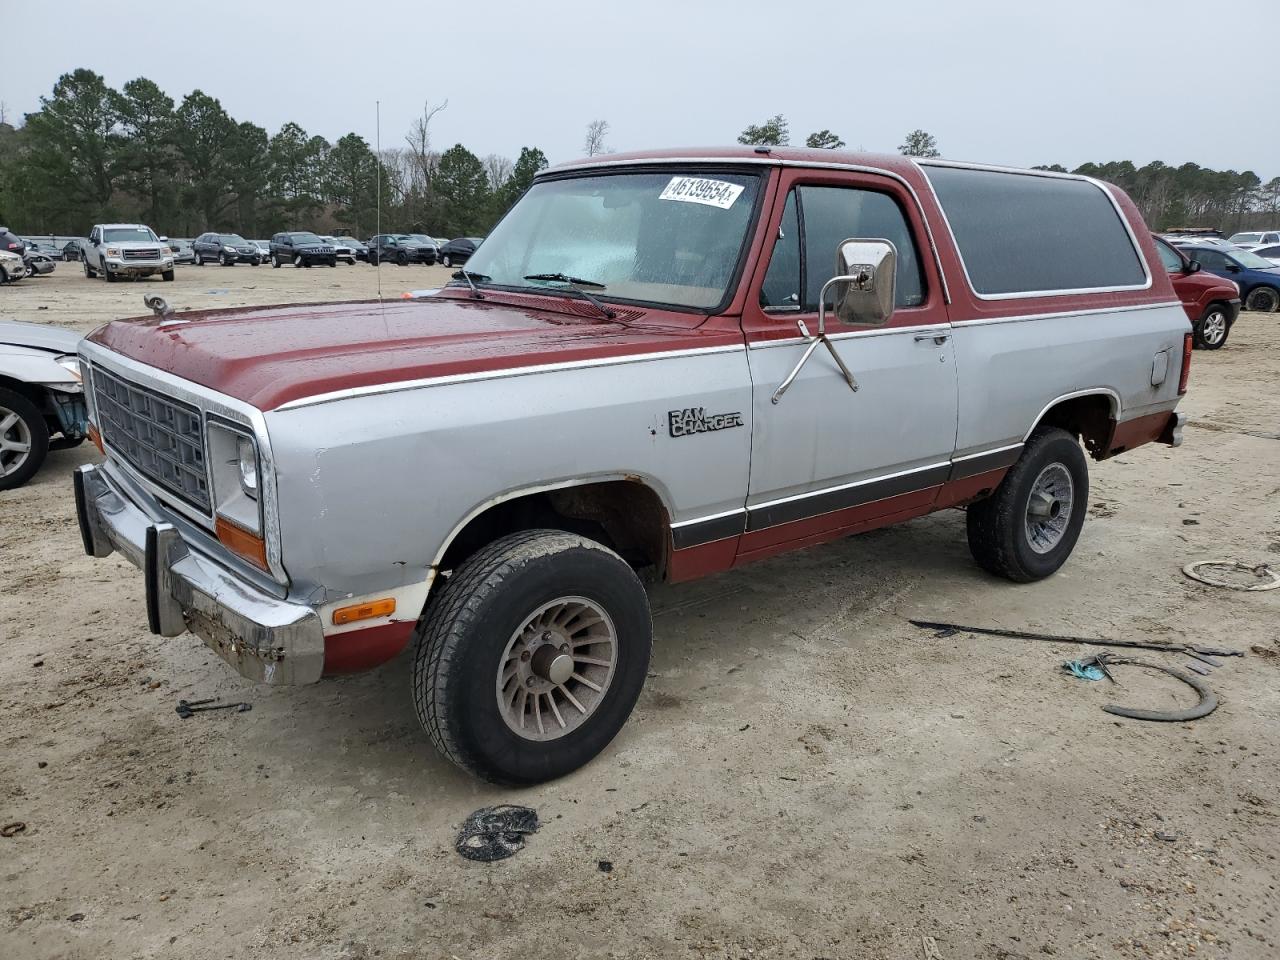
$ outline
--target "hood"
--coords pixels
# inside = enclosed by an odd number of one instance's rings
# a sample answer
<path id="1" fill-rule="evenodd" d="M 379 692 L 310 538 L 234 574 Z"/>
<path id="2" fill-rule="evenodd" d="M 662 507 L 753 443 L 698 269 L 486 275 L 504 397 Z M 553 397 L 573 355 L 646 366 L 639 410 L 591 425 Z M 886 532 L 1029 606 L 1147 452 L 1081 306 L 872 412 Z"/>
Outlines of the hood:
<path id="1" fill-rule="evenodd" d="M 667 318 L 668 325 L 648 324 L 641 310 L 622 310 L 619 323 L 599 320 L 588 304 L 565 298 L 492 295 L 484 301 L 441 295 L 418 301 L 370 301 L 279 306 L 184 313 L 166 320 L 156 317 L 114 321 L 89 334 L 88 341 L 269 411 L 294 400 L 346 389 L 547 364 L 689 348 L 741 344 L 740 331 L 702 331 L 695 326 L 704 317 L 688 315 Z"/>
<path id="2" fill-rule="evenodd" d="M 60 354 L 70 354 L 75 353 L 82 338 L 80 334 L 59 327 L 11 321 L 0 321 L 0 344 L 7 344 L 46 350 Z"/>

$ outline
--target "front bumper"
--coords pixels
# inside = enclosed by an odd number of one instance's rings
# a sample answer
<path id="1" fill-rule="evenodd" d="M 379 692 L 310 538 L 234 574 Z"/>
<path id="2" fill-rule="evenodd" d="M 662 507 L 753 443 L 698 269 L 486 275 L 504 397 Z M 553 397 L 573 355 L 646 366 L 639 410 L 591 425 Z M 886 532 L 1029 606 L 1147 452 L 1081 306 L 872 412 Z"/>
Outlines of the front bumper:
<path id="1" fill-rule="evenodd" d="M 127 260 L 107 257 L 105 261 L 105 268 L 115 274 L 147 276 L 173 269 L 173 262 L 172 258 L 156 261 L 141 261 Z"/>
<path id="2" fill-rule="evenodd" d="M 324 665 L 325 644 L 320 616 L 310 607 L 269 596 L 188 544 L 174 525 L 153 518 L 128 497 L 103 466 L 81 465 L 74 474 L 76 506 L 84 550 L 92 557 L 105 557 L 117 551 L 144 573 L 148 625 L 153 633 L 171 637 L 190 630 L 248 679 L 269 684 L 304 684 L 320 680 Z"/>

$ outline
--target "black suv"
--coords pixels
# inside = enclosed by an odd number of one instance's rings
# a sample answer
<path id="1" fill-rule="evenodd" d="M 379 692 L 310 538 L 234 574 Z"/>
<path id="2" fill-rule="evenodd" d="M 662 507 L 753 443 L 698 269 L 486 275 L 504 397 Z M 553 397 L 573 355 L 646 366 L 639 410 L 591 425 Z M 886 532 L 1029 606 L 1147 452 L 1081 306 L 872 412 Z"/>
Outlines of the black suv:
<path id="1" fill-rule="evenodd" d="M 412 263 L 435 264 L 437 247 L 425 239 L 417 239 L 408 235 L 374 235 L 367 243 L 369 263 L 376 264 L 380 261 L 393 262 L 402 266 Z"/>
<path id="2" fill-rule="evenodd" d="M 261 252 L 256 245 L 238 235 L 212 232 L 206 232 L 192 241 L 193 262 L 197 266 L 202 266 L 206 263 L 220 263 L 225 266 L 233 266 L 238 263 L 248 263 L 256 267 L 262 262 Z"/>
<path id="3" fill-rule="evenodd" d="M 20 238 L 14 234 L 5 226 L 0 226 L 0 250 L 13 253 L 19 256 L 24 256 L 26 249 L 26 243 Z"/>
<path id="4" fill-rule="evenodd" d="M 336 267 L 337 261 L 335 247 L 325 243 L 313 232 L 288 232 L 274 234 L 270 242 L 269 249 L 273 267 L 278 268 L 285 263 L 293 263 L 295 267 L 310 267 L 316 264 L 326 264 L 331 267 Z"/>

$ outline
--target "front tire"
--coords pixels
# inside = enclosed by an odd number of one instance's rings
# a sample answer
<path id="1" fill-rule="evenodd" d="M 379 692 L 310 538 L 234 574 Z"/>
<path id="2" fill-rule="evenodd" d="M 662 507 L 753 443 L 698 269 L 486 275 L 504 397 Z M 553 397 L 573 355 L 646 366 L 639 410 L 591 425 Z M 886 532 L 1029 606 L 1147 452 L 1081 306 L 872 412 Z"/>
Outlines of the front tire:
<path id="1" fill-rule="evenodd" d="M 296 255 L 293 261 L 294 268 L 302 268 L 305 264 L 304 258 L 300 255 Z"/>
<path id="2" fill-rule="evenodd" d="M 1193 325 L 1194 345 L 1199 348 L 1209 350 L 1220 349 L 1226 343 L 1230 330 L 1229 317 L 1225 308 L 1218 304 L 1211 304 L 1206 310 L 1200 321 Z"/>
<path id="3" fill-rule="evenodd" d="M 44 418 L 34 404 L 24 396 L 0 387 L 0 490 L 12 489 L 23 485 L 34 475 L 46 457 L 49 440 L 48 429 Z"/>
<path id="4" fill-rule="evenodd" d="M 1089 479 L 1086 458 L 1076 437 L 1057 427 L 1038 427 L 1028 439 L 1020 457 L 991 496 L 968 506 L 966 521 L 968 541 L 973 559 L 987 571 L 1016 582 L 1031 582 L 1050 576 L 1063 565 L 1077 542 L 1088 507 Z"/>
<path id="5" fill-rule="evenodd" d="M 273 254 L 271 260 L 272 258 L 272 263 L 273 269 L 279 269 L 282 265 L 280 258 L 276 255 Z"/>
<path id="6" fill-rule="evenodd" d="M 200 253 L 196 252 L 194 256 L 194 265 L 200 267 L 204 267 L 204 262 L 203 258 Z"/>
<path id="7" fill-rule="evenodd" d="M 1248 295 L 1244 305 L 1246 310 L 1265 313 L 1274 312 L 1280 305 L 1280 292 L 1274 288 L 1265 286 L 1260 286 L 1254 288 Z"/>
<path id="8" fill-rule="evenodd" d="M 455 764 L 490 782 L 513 785 L 538 783 L 560 777 L 586 764 L 610 743 L 628 718 L 643 686 L 650 658 L 651 626 L 647 596 L 635 572 L 612 550 L 578 535 L 552 530 L 535 530 L 510 535 L 489 544 L 458 567 L 428 609 L 416 647 L 413 671 L 415 712 L 438 750 Z"/>
<path id="9" fill-rule="evenodd" d="M 175 274 L 174 270 L 170 269 L 162 272 L 161 276 L 163 281 L 168 282 L 173 282 Z"/>

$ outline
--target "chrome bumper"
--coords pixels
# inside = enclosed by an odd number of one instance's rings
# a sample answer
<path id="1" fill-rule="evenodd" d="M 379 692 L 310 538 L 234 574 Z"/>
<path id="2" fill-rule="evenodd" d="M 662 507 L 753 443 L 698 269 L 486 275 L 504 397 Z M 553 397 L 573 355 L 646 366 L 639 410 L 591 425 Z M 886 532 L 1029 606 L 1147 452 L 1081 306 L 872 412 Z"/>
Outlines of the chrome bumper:
<path id="1" fill-rule="evenodd" d="M 1175 447 L 1181 446 L 1183 441 L 1183 430 L 1188 418 L 1185 413 L 1175 412 L 1170 414 L 1170 418 L 1158 440 L 1158 442 Z"/>
<path id="2" fill-rule="evenodd" d="M 78 520 L 84 549 L 89 556 L 102 557 L 118 552 L 144 572 L 148 626 L 154 634 L 172 637 L 190 629 L 247 679 L 268 684 L 304 684 L 319 680 L 324 666 L 324 638 L 320 618 L 312 608 L 269 596 L 187 545 L 175 525 L 154 521 L 116 486 L 101 466 L 82 465 L 75 471 L 74 480 Z"/>

